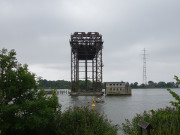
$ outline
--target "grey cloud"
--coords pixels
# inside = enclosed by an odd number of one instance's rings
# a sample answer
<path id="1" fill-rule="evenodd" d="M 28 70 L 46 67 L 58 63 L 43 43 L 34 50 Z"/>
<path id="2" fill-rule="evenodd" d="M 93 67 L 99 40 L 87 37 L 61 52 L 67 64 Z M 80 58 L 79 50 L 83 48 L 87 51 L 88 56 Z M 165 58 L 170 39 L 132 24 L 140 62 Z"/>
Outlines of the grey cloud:
<path id="1" fill-rule="evenodd" d="M 48 70 L 52 74 L 44 73 L 43 76 L 53 79 L 53 71 L 60 74 L 59 79 L 63 79 L 62 77 L 70 80 L 70 46 L 69 44 L 70 34 L 76 31 L 98 31 L 103 35 L 104 43 L 103 56 L 104 66 L 104 81 L 118 80 L 137 81 L 140 83 L 142 82 L 142 61 L 141 50 L 145 47 L 148 51 L 147 69 L 148 78 L 153 79 L 158 81 L 162 80 L 167 81 L 172 79 L 174 74 L 178 75 L 180 66 L 178 62 L 180 58 L 179 52 L 180 48 L 180 41 L 179 37 L 180 29 L 180 20 L 179 16 L 180 10 L 180 0 L 158 0 L 160 1 L 152 0 L 135 0 L 137 1 L 125 0 L 120 1 L 118 0 L 75 0 L 56 0 L 52 1 L 48 0 L 33 0 L 29 1 L 21 0 L 0 0 L 0 48 L 16 49 L 17 53 L 17 56 L 20 62 L 29 64 L 36 73 L 37 75 L 42 74 L 41 70 Z M 58 78 L 55 74 L 54 78 Z M 69 78 L 65 76 L 69 74 Z"/>

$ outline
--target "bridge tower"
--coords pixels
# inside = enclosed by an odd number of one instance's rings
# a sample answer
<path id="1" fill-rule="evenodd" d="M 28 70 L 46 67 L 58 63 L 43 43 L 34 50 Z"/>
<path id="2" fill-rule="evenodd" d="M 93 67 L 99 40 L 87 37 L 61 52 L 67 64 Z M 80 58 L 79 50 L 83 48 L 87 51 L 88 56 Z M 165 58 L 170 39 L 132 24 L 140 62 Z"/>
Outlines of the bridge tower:
<path id="1" fill-rule="evenodd" d="M 89 33 L 81 32 L 73 32 L 75 33 L 71 35 L 70 41 L 71 51 L 71 95 L 97 95 L 102 94 L 102 70 L 103 66 L 102 55 L 103 44 L 102 37 L 98 32 L 87 32 Z M 85 86 L 84 89 L 80 89 L 79 84 L 80 86 L 80 82 L 85 82 Z"/>

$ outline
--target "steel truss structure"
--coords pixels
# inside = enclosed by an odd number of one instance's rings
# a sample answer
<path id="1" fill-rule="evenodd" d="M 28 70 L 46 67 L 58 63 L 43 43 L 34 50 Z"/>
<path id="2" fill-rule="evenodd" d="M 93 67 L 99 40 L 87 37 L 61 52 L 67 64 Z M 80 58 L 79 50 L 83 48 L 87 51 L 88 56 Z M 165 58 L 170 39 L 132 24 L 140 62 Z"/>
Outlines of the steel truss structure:
<path id="1" fill-rule="evenodd" d="M 81 32 L 75 32 L 75 33 L 71 35 L 70 43 L 71 49 L 71 91 L 75 92 L 82 91 L 102 91 L 102 69 L 103 65 L 102 56 L 103 43 L 102 39 L 102 35 L 101 35 L 97 32 L 87 32 L 89 33 Z M 85 82 L 85 89 L 81 89 L 79 88 L 79 84 L 80 80 L 84 80 Z M 87 82 L 92 81 L 92 86 L 89 86 Z"/>

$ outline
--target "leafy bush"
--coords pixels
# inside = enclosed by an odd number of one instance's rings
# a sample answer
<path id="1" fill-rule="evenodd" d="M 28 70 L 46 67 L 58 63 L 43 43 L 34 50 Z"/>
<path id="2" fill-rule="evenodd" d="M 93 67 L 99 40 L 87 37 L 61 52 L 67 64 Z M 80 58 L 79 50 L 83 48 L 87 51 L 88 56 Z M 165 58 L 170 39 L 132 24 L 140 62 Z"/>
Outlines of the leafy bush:
<path id="1" fill-rule="evenodd" d="M 61 113 L 60 109 L 60 105 L 58 104 L 58 100 L 56 94 L 50 97 L 46 97 L 44 90 L 38 90 L 37 86 L 38 82 L 35 75 L 29 71 L 27 65 L 22 65 L 18 63 L 15 56 L 16 52 L 12 50 L 8 52 L 7 49 L 2 49 L 0 52 L 0 129 L 1 135 L 12 135 L 16 134 L 21 135 L 27 135 L 32 134 L 36 135 L 57 134 L 59 128 L 56 128 L 60 119 Z"/>
<path id="2" fill-rule="evenodd" d="M 110 122 L 106 119 L 105 119 L 104 115 L 101 115 L 94 110 L 91 110 L 86 107 L 80 107 L 82 108 L 76 107 L 74 108 L 70 108 L 63 113 L 62 116 L 62 120 L 61 127 L 63 131 L 63 133 L 61 134 L 68 135 L 116 135 L 117 133 L 117 127 L 115 126 L 111 126 Z"/>
<path id="3" fill-rule="evenodd" d="M 123 132 L 127 135 L 139 135 L 140 133 L 140 128 L 138 125 L 139 120 L 143 120 L 151 124 L 153 128 L 151 131 L 151 134 L 154 135 L 179 135 L 180 131 L 180 115 L 178 111 L 174 108 L 166 107 L 168 108 L 163 109 L 159 109 L 155 111 L 153 110 L 149 111 L 151 112 L 144 111 L 144 113 L 142 114 L 137 114 L 132 120 L 132 122 L 131 122 L 128 120 L 125 121 L 127 122 L 122 124 L 122 128 Z"/>

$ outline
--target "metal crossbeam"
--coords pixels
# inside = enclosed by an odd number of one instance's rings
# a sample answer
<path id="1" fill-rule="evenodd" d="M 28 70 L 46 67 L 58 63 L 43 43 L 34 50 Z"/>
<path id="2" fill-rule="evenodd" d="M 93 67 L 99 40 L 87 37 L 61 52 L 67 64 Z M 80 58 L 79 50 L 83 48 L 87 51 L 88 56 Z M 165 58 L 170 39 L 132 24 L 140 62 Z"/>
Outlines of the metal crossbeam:
<path id="1" fill-rule="evenodd" d="M 81 78 L 85 78 L 86 86 L 85 92 L 86 91 L 92 90 L 95 91 L 101 91 L 102 89 L 102 66 L 103 68 L 102 54 L 103 44 L 102 35 L 101 35 L 97 32 L 89 32 L 87 33 L 83 32 L 75 32 L 75 33 L 71 35 L 70 43 L 71 49 L 71 90 L 75 92 L 80 90 L 79 87 L 79 81 Z M 92 82 L 93 86 L 90 87 L 92 88 L 88 88 L 87 83 L 87 81 L 90 79 Z M 84 74 L 85 75 L 80 77 L 80 76 L 83 71 Z M 87 77 L 89 76 L 89 73 L 91 73 L 91 77 Z"/>

